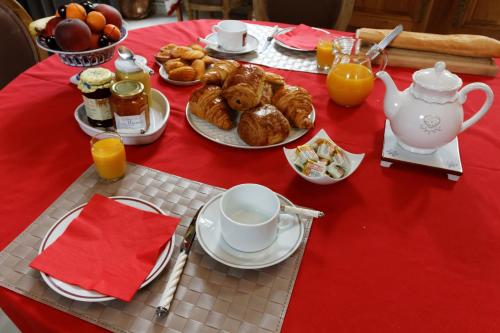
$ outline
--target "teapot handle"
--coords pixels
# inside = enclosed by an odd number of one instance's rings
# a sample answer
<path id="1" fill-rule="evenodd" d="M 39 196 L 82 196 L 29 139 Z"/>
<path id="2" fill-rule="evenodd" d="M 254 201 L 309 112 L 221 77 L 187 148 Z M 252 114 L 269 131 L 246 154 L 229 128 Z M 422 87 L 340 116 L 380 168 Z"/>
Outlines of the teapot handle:
<path id="1" fill-rule="evenodd" d="M 467 98 L 467 94 L 471 91 L 476 90 L 481 90 L 485 92 L 486 96 L 486 100 L 483 104 L 481 108 L 471 117 L 463 123 L 461 127 L 460 132 L 464 131 L 475 123 L 484 116 L 491 106 L 493 102 L 494 96 L 493 92 L 489 86 L 483 83 L 476 82 L 469 84 L 464 87 L 458 92 L 460 104 L 464 104 Z"/>

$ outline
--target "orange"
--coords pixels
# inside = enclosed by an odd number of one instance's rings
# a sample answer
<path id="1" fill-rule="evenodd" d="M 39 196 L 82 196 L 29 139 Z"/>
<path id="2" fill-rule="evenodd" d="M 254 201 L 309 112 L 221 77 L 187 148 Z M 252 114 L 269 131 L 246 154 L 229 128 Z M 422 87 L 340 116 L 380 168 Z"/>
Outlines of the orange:
<path id="1" fill-rule="evenodd" d="M 93 32 L 99 32 L 103 30 L 106 24 L 106 20 L 104 15 L 101 13 L 96 11 L 92 11 L 87 15 L 86 22 L 87 24 Z"/>
<path id="2" fill-rule="evenodd" d="M 66 6 L 66 18 L 80 19 L 81 20 L 85 22 L 87 16 L 84 7 L 77 3 L 71 3 Z"/>
<path id="3" fill-rule="evenodd" d="M 98 43 L 100 36 L 99 34 L 93 33 L 92 34 L 90 38 L 90 49 L 94 49 L 99 48 L 99 44 Z"/>
<path id="4" fill-rule="evenodd" d="M 104 26 L 103 33 L 103 34 L 107 36 L 110 40 L 114 41 L 118 41 L 121 37 L 121 33 L 117 26 L 116 26 L 112 24 L 107 24 Z"/>

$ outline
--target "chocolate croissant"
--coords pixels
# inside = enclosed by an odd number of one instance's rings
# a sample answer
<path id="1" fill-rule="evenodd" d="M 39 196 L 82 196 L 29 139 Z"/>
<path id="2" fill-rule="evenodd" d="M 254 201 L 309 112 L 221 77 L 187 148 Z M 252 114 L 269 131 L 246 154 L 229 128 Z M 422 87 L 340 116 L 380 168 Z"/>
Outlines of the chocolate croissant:
<path id="1" fill-rule="evenodd" d="M 231 108 L 238 111 L 246 111 L 259 105 L 261 101 L 265 86 L 264 71 L 258 66 L 249 64 L 245 64 L 233 71 L 226 80 L 223 86 L 223 96 Z"/>
<path id="2" fill-rule="evenodd" d="M 209 68 L 207 70 L 203 76 L 202 75 L 201 81 L 206 84 L 213 84 L 222 86 L 224 82 L 230 73 L 240 66 L 239 62 L 232 60 L 222 60 L 216 62 Z"/>
<path id="3" fill-rule="evenodd" d="M 301 87 L 288 85 L 285 85 L 277 90 L 272 99 L 272 104 L 276 106 L 280 110 L 294 127 L 307 129 L 312 128 L 314 125 L 309 118 L 309 115 L 313 109 L 311 96 L 308 91 Z"/>
<path id="4" fill-rule="evenodd" d="M 262 146 L 275 144 L 281 142 L 287 138 L 290 132 L 290 124 L 283 114 L 272 105 L 266 104 L 242 113 L 238 126 L 238 133 L 241 139 L 248 144 L 254 146 Z"/>
<path id="5" fill-rule="evenodd" d="M 189 100 L 190 110 L 193 114 L 224 130 L 228 130 L 234 127 L 234 123 L 235 115 L 234 111 L 230 110 L 223 99 L 221 94 L 223 90 L 219 87 L 214 85 L 206 85 L 193 92 Z"/>

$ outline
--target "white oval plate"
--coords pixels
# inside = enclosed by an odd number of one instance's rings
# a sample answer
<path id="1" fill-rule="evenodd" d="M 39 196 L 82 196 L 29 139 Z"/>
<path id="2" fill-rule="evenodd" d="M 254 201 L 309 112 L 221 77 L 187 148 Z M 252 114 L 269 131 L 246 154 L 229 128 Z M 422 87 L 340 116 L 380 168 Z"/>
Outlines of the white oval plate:
<path id="1" fill-rule="evenodd" d="M 287 45 L 275 38 L 274 39 L 275 43 L 280 46 L 287 49 L 295 51 L 306 52 L 315 52 L 315 50 L 310 50 L 297 48 L 290 46 Z M 277 36 L 288 32 L 295 28 L 293 27 L 288 27 L 290 28 L 285 28 L 279 31 L 276 35 Z M 331 33 L 323 29 L 313 27 L 313 29 L 324 32 L 325 34 L 329 34 Z"/>
<path id="2" fill-rule="evenodd" d="M 221 236 L 219 217 L 220 219 L 219 201 L 222 195 L 221 193 L 208 202 L 204 207 L 200 213 L 196 223 L 196 236 L 201 247 L 214 259 L 219 262 L 228 266 L 243 269 L 258 269 L 275 265 L 283 261 L 292 255 L 300 245 L 302 241 L 304 233 L 304 225 L 297 215 L 284 214 L 280 214 L 280 221 L 277 238 L 270 246 L 260 251 L 254 252 L 242 252 L 235 249 L 228 245 Z M 289 200 L 278 194 L 280 201 L 287 205 L 293 205 Z"/>
<path id="3" fill-rule="evenodd" d="M 230 51 L 225 49 L 221 47 L 217 47 L 215 48 L 210 45 L 207 45 L 206 48 L 215 52 L 223 54 L 231 54 L 235 55 L 249 53 L 257 50 L 258 46 L 259 43 L 257 38 L 249 34 L 247 34 L 247 42 L 245 46 L 242 50 L 238 51 Z M 204 38 L 216 44 L 217 42 L 217 37 L 216 33 L 212 33 L 207 36 Z"/>
<path id="4" fill-rule="evenodd" d="M 260 146 L 251 146 L 244 142 L 239 136 L 237 130 L 237 126 L 229 130 L 223 130 L 200 118 L 191 113 L 189 109 L 189 101 L 186 107 L 186 117 L 188 122 L 195 131 L 204 137 L 214 142 L 227 146 L 246 149 L 264 149 L 283 145 L 298 139 L 307 133 L 309 129 L 300 129 L 292 127 L 289 136 L 284 141 L 272 145 Z M 309 116 L 309 118 L 314 124 L 315 118 L 315 110 L 313 106 L 313 110 Z M 238 113 L 236 123 L 239 122 L 240 113 Z"/>
<path id="5" fill-rule="evenodd" d="M 144 134 L 120 134 L 125 145 L 138 145 L 151 143 L 158 139 L 165 129 L 170 112 L 170 107 L 168 99 L 159 91 L 151 88 L 153 104 L 150 107 L 150 126 Z M 75 109 L 74 116 L 79 126 L 87 135 L 92 136 L 105 131 L 105 129 L 91 126 L 88 122 L 85 110 L 84 104 L 82 103 Z M 110 128 L 106 130 L 114 131 L 114 128 Z"/>
<path id="6" fill-rule="evenodd" d="M 53 291 L 61 295 L 74 300 L 86 302 L 98 302 L 114 300 L 114 297 L 107 296 L 95 291 L 84 289 L 78 286 L 63 282 L 40 271 L 43 279 Z M 75 218 L 79 215 L 81 211 L 87 204 L 83 204 L 75 208 L 67 213 L 54 224 L 47 233 L 43 240 L 38 253 L 40 254 L 58 238 L 66 229 Z M 175 242 L 175 234 L 174 234 L 158 258 L 156 263 L 148 276 L 140 288 L 142 288 L 154 280 L 162 271 L 166 266 L 170 259 L 172 254 Z M 165 215 L 161 209 L 154 205 L 146 201 L 131 197 L 118 196 L 110 198 L 126 205 L 149 212 L 154 212 L 160 214 Z"/>
<path id="7" fill-rule="evenodd" d="M 298 174 L 303 178 L 308 181 L 314 183 L 324 185 L 332 184 L 343 180 L 352 175 L 359 166 L 364 158 L 365 154 L 354 154 L 349 152 L 345 150 L 341 147 L 336 144 L 328 135 L 324 129 L 321 129 L 318 133 L 305 144 L 313 144 L 317 139 L 321 138 L 326 139 L 332 142 L 341 149 L 347 158 L 347 161 L 349 165 L 349 169 L 347 173 L 341 178 L 336 179 L 331 177 L 326 174 L 320 177 L 311 177 L 304 174 L 294 165 L 294 159 L 296 156 L 295 152 L 295 148 L 291 149 L 283 148 L 284 153 L 288 162 L 293 169 Z"/>
<path id="8" fill-rule="evenodd" d="M 188 86 L 197 84 L 201 82 L 200 80 L 188 81 L 183 81 L 171 80 L 168 75 L 168 74 L 165 69 L 161 64 L 160 68 L 159 73 L 162 78 L 163 79 L 167 82 L 174 85 L 183 86 Z"/>

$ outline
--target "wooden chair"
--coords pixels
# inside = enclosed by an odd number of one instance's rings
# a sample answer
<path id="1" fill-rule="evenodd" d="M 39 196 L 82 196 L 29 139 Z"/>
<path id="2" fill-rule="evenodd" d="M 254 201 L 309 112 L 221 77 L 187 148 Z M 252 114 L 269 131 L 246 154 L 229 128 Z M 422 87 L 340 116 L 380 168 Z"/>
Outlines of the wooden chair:
<path id="1" fill-rule="evenodd" d="M 190 19 L 195 19 L 199 18 L 199 11 L 212 12 L 221 12 L 223 19 L 229 19 L 230 10 L 242 7 L 244 7 L 247 5 L 247 1 L 243 0 L 184 0 L 182 1 L 185 5 Z M 251 6 L 247 6 L 248 8 L 247 14 L 249 19 L 251 19 Z"/>
<path id="2" fill-rule="evenodd" d="M 2 52 L 0 52 L 0 89 L 4 86 L 18 75 L 28 68 L 47 57 L 47 53 L 36 46 L 34 38 L 29 31 L 29 25 L 32 21 L 31 17 L 17 1 L 13 0 L 2 0 L 0 3 L 0 33 L 0 45 L 2 45 Z"/>
<path id="3" fill-rule="evenodd" d="M 335 29 L 336 30 L 346 30 L 348 26 L 354 7 L 354 0 L 316 0 L 312 1 L 294 0 L 253 0 L 254 18 L 259 21 L 271 21 L 295 24 L 303 23 L 311 26 Z"/>

